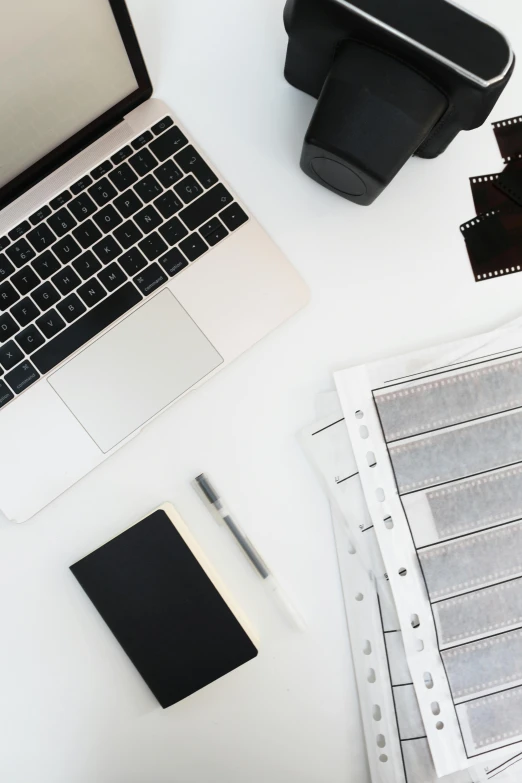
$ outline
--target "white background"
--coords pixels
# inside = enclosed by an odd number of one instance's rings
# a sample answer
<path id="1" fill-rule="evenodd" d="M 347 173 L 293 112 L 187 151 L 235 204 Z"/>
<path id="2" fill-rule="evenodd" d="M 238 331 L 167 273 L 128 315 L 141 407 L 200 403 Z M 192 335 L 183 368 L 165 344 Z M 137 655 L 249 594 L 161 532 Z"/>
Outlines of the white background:
<path id="1" fill-rule="evenodd" d="M 20 526 L 0 522 L 0 778 L 3 783 L 276 783 L 366 783 L 339 578 L 327 504 L 298 445 L 295 434 L 313 419 L 315 394 L 331 388 L 334 369 L 465 336 L 500 325 L 522 312 L 522 275 L 476 284 L 458 227 L 474 213 L 467 177 L 501 170 L 501 161 L 490 124 L 474 132 L 461 134 L 444 155 L 435 161 L 412 160 L 372 208 L 359 208 L 321 188 L 301 173 L 298 164 L 302 140 L 315 103 L 283 80 L 286 38 L 282 22 L 283 0 L 130 0 L 130 6 L 157 94 L 171 106 L 307 280 L 313 295 L 308 308 L 154 423 L 132 443 L 30 522 Z M 161 710 L 70 574 L 68 566 L 165 500 L 174 502 L 259 630 L 262 645 L 258 659 L 170 710 Z M 241 556 L 219 530 L 189 486 L 191 477 L 208 470 L 237 516 L 309 622 L 307 634 L 293 633 L 265 596 Z M 522 49 L 522 7 L 517 0 L 466 0 L 466 5 L 507 32 L 516 52 Z M 491 118 L 502 119 L 522 113 L 522 69 L 517 71 Z"/>

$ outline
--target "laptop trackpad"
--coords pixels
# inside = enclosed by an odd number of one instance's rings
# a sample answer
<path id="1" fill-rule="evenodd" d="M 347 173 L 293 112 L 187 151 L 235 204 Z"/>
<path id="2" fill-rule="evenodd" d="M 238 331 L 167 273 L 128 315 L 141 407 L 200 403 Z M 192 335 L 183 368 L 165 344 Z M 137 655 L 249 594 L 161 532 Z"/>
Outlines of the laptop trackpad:
<path id="1" fill-rule="evenodd" d="M 169 290 L 167 289 L 157 295 L 106 333 L 48 379 L 50 383 L 103 452 L 107 452 L 222 363 L 223 359 Z"/>

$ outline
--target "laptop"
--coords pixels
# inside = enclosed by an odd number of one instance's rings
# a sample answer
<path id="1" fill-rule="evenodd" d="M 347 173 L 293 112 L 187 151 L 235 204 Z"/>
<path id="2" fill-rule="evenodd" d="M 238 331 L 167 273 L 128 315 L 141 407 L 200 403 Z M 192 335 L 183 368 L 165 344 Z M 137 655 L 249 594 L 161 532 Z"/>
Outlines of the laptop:
<path id="1" fill-rule="evenodd" d="M 1 92 L 0 139 L 0 510 L 13 522 L 27 520 L 110 456 L 166 408 L 212 376 L 307 303 L 308 291 L 303 281 L 165 103 L 152 98 L 152 87 L 124 0 L 21 0 L 3 5 L 0 33 Z"/>

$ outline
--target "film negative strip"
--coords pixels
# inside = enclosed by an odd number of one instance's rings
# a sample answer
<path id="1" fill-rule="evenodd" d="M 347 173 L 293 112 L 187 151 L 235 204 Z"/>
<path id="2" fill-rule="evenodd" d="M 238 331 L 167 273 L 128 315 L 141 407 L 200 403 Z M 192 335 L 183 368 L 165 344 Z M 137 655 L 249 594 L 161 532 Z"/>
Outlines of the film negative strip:
<path id="1" fill-rule="evenodd" d="M 496 210 L 480 215 L 461 225 L 460 229 L 465 240 L 469 258 L 476 281 L 481 281 L 518 272 L 522 270 L 522 210 L 510 207 L 503 209 Z"/>
<path id="2" fill-rule="evenodd" d="M 516 629 L 443 651 L 442 655 L 453 696 L 455 700 L 465 701 L 510 687 L 520 686 L 522 682 L 522 630 Z"/>
<path id="3" fill-rule="evenodd" d="M 522 208 L 522 157 L 509 163 L 508 164 L 495 182 L 494 187 L 497 192 L 502 192 L 508 199 L 508 203 L 511 202 Z M 506 204 L 497 205 L 501 208 Z"/>
<path id="4" fill-rule="evenodd" d="M 491 174 L 474 177 L 470 177 L 470 185 L 476 212 L 478 215 L 499 209 L 514 203 L 508 193 L 501 190 L 498 186 L 498 181 L 501 175 L 500 173 Z"/>
<path id="5" fill-rule="evenodd" d="M 506 163 L 514 159 L 522 156 L 522 117 L 520 116 L 493 123 L 493 126 L 495 135 L 500 152 Z"/>
<path id="6" fill-rule="evenodd" d="M 447 371 L 442 377 L 422 379 L 411 382 L 407 392 L 398 384 L 376 391 L 374 395 L 383 431 L 388 443 L 401 439 L 433 431 L 496 413 L 500 413 L 522 406 L 522 353 L 459 370 Z"/>

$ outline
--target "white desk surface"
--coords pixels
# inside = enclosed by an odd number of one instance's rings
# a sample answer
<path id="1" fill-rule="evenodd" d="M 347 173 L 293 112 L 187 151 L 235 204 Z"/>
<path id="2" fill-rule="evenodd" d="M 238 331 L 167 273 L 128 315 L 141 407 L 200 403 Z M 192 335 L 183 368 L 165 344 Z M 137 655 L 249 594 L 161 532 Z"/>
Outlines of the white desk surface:
<path id="1" fill-rule="evenodd" d="M 338 368 L 468 335 L 500 324 L 522 313 L 522 275 L 475 284 L 458 226 L 474 214 L 467 177 L 502 169 L 490 123 L 471 134 L 462 133 L 443 156 L 433 161 L 412 160 L 372 208 L 357 207 L 317 186 L 298 167 L 302 140 L 315 103 L 283 80 L 286 38 L 282 22 L 284 0 L 129 0 L 157 94 L 173 108 L 306 279 L 313 293 L 310 306 L 206 385 L 166 413 L 123 450 L 33 520 L 19 527 L 0 521 L 0 780 L 12 783 L 366 783 L 342 599 L 327 503 L 298 445 L 295 434 L 314 418 L 314 395 L 332 387 L 332 372 Z M 69 573 L 68 566 L 166 499 L 172 500 L 215 560 L 262 634 L 258 660 L 170 710 L 162 712 Z M 290 632 L 263 596 L 240 555 L 222 537 L 188 483 L 201 470 L 209 472 L 247 530 L 307 618 L 310 627 L 305 635 Z M 463 3 L 507 32 L 516 51 L 522 51 L 522 7 L 518 0 L 467 0 Z M 522 113 L 520 65 L 491 119 L 502 119 Z"/>

